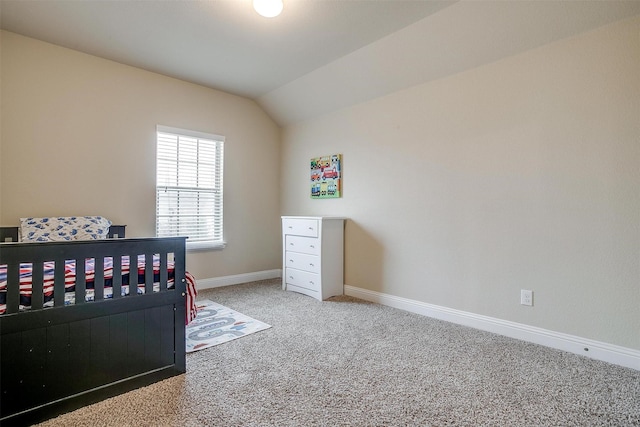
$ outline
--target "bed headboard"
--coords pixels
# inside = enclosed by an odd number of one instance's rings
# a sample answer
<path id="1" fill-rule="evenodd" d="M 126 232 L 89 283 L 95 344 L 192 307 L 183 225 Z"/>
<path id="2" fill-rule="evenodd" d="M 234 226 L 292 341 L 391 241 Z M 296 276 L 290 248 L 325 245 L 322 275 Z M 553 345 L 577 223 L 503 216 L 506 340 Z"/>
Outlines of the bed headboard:
<path id="1" fill-rule="evenodd" d="M 0 227 L 0 243 L 5 242 L 17 242 L 18 240 L 19 231 L 19 227 Z"/>
<path id="2" fill-rule="evenodd" d="M 109 228 L 108 234 L 108 238 L 125 238 L 125 231 L 126 225 L 111 225 Z"/>
<path id="3" fill-rule="evenodd" d="M 19 231 L 20 227 L 0 227 L 0 243 L 9 242 L 19 242 Z M 125 233 L 126 225 L 112 225 L 109 227 L 108 238 L 125 238 Z"/>

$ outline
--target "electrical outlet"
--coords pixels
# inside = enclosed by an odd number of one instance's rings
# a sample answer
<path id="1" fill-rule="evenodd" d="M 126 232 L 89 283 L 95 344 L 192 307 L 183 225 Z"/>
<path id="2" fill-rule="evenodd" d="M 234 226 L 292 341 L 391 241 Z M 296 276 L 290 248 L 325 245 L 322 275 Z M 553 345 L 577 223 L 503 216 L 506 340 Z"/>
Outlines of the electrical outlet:
<path id="1" fill-rule="evenodd" d="M 531 290 L 526 290 L 522 289 L 521 292 L 521 299 L 520 304 L 522 305 L 533 306 L 533 291 Z"/>

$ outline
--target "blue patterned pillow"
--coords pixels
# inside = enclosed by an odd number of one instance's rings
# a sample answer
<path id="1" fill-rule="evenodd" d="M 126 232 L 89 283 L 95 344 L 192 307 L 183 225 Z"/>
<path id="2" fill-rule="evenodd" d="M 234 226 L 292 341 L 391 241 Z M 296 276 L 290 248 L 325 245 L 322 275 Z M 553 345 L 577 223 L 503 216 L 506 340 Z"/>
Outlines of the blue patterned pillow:
<path id="1" fill-rule="evenodd" d="M 65 241 L 76 240 L 91 240 L 104 239 L 107 237 L 109 228 L 112 222 L 107 219 L 99 216 L 81 216 L 79 217 L 69 217 L 21 218 L 21 229 L 22 241 L 27 242 Z"/>

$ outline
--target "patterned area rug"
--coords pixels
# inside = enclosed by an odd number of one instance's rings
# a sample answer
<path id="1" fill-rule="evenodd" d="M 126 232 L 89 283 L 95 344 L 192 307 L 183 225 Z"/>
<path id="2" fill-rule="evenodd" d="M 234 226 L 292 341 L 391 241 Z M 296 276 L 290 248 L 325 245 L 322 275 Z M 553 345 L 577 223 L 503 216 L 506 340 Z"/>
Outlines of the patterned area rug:
<path id="1" fill-rule="evenodd" d="M 196 301 L 197 307 L 197 316 L 186 328 L 186 352 L 189 353 L 223 343 L 259 331 L 272 327 L 267 324 L 244 315 L 226 307 L 209 300 Z"/>

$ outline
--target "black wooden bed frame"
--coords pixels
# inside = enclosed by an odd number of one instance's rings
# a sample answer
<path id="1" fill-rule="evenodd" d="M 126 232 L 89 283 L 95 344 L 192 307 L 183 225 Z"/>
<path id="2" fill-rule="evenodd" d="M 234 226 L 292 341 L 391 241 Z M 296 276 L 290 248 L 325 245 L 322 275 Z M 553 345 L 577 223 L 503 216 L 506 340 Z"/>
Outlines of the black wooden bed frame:
<path id="1" fill-rule="evenodd" d="M 0 265 L 7 265 L 7 306 L 5 314 L 0 315 L 0 426 L 28 425 L 181 373 L 186 372 L 185 351 L 185 237 L 124 239 L 124 226 L 112 226 L 110 236 L 116 234 L 121 238 L 87 241 L 32 243 L 17 243 L 18 232 L 16 227 L 0 227 Z M 121 296 L 121 257 L 128 255 L 132 261 L 143 254 L 148 261 L 155 253 L 160 255 L 160 292 L 153 292 L 154 273 L 150 261 L 145 264 L 145 293 Z M 31 309 L 19 311 L 19 266 L 24 262 L 33 264 Z M 64 260 L 76 260 L 76 304 L 64 306 Z M 54 261 L 56 265 L 54 283 L 54 307 L 43 308 L 43 266 L 44 261 Z M 84 261 L 88 258 L 95 258 L 94 301 L 85 303 Z M 103 257 L 113 257 L 113 298 L 104 299 Z M 166 254 L 174 254 L 175 288 L 167 289 L 168 271 Z M 4 243 L 8 237 L 15 239 L 11 243 Z"/>

